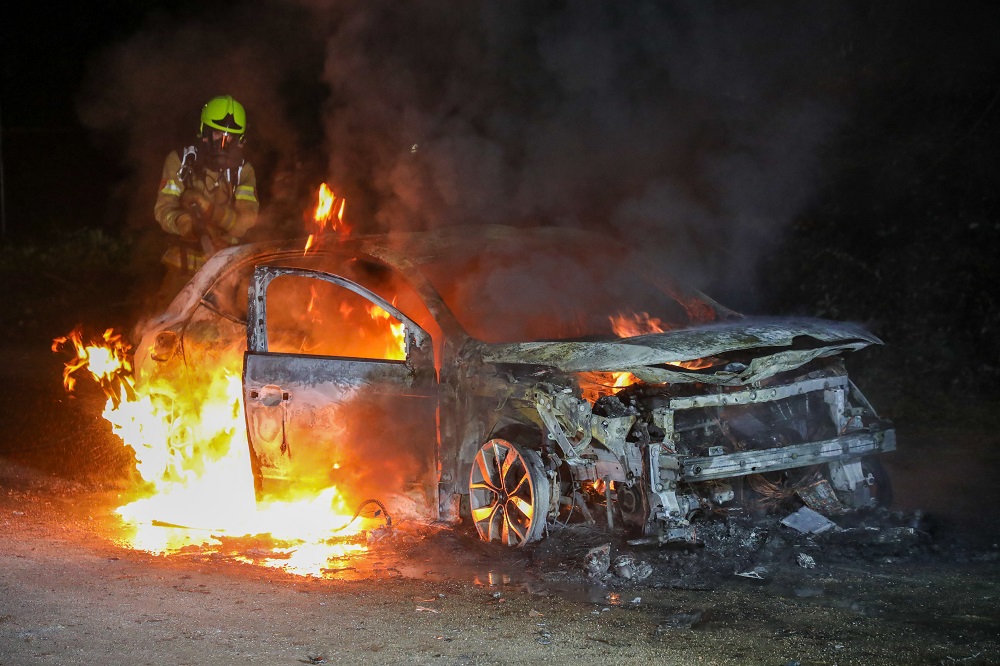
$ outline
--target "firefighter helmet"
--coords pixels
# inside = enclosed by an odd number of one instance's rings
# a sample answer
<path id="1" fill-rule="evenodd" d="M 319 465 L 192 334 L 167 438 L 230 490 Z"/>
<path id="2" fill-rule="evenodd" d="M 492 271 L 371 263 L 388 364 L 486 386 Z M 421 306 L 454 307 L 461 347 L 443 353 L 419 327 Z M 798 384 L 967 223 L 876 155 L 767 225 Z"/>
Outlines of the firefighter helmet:
<path id="1" fill-rule="evenodd" d="M 246 116 L 244 107 L 230 95 L 214 97 L 206 103 L 202 109 L 200 131 L 203 135 L 206 131 L 206 127 L 227 133 L 242 136 L 246 129 Z"/>

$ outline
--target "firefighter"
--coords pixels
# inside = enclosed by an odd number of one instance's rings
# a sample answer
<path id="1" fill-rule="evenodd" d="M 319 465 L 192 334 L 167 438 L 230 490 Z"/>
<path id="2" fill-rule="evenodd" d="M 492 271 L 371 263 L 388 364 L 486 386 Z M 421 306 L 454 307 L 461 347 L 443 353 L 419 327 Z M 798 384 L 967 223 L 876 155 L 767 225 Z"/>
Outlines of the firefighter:
<path id="1" fill-rule="evenodd" d="M 246 114 L 243 106 L 230 95 L 213 97 L 202 107 L 199 132 L 195 144 L 170 153 L 165 160 L 154 210 L 155 219 L 168 236 L 169 246 L 162 259 L 167 271 L 158 301 L 165 305 L 215 251 L 240 243 L 243 237 L 257 222 L 259 206 L 256 189 L 256 175 L 252 165 L 244 159 L 243 150 L 246 133 Z"/>

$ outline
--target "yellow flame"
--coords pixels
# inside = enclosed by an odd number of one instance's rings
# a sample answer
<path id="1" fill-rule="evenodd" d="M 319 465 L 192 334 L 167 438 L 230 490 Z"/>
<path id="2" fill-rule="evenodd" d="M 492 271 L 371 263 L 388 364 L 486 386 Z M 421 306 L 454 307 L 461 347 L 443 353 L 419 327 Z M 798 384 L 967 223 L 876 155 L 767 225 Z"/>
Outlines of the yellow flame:
<path id="1" fill-rule="evenodd" d="M 405 360 L 405 325 L 397 320 L 387 311 L 377 305 L 372 304 L 368 309 L 370 315 L 373 320 L 382 322 L 388 327 L 391 334 L 391 340 L 387 340 L 384 354 L 384 358 L 391 360 Z"/>
<path id="2" fill-rule="evenodd" d="M 75 387 L 75 373 L 86 368 L 108 393 L 109 387 L 116 377 L 127 377 L 132 371 L 131 362 L 128 355 L 130 347 L 114 329 L 106 329 L 99 341 L 84 342 L 82 327 L 77 327 L 67 335 L 53 340 L 52 351 L 59 352 L 68 344 L 72 346 L 76 355 L 74 359 L 66 363 L 63 372 L 63 381 L 65 389 L 72 392 Z"/>
<path id="3" fill-rule="evenodd" d="M 67 341 L 72 341 L 79 357 L 67 363 L 67 377 L 85 367 L 104 385 L 115 384 L 119 391 L 108 398 L 103 415 L 123 443 L 135 453 L 135 467 L 144 482 L 143 496 L 116 509 L 133 532 L 124 538 L 125 546 L 157 554 L 169 554 L 193 546 L 210 550 L 219 546 L 225 538 L 268 535 L 270 554 L 254 558 L 236 551 L 234 559 L 256 562 L 303 575 L 322 575 L 331 560 L 366 550 L 364 543 L 348 543 L 347 539 L 381 522 L 355 517 L 335 486 L 296 497 L 257 502 L 243 413 L 240 375 L 223 370 L 205 372 L 205 378 L 191 395 L 178 395 L 168 383 L 153 381 L 136 388 L 131 381 L 131 364 L 114 362 L 120 352 L 120 337 L 108 332 L 101 341 L 84 345 L 78 330 L 53 342 L 53 349 L 62 349 Z M 220 369 L 232 364 L 219 362 Z"/>
<path id="4" fill-rule="evenodd" d="M 314 215 L 314 219 L 319 225 L 321 230 L 331 215 L 332 209 L 336 196 L 326 183 L 321 183 L 318 193 L 318 200 Z"/>
<path id="5" fill-rule="evenodd" d="M 326 232 L 329 225 L 329 231 L 335 231 L 346 236 L 350 230 L 344 221 L 344 215 L 346 204 L 346 199 L 337 196 L 326 183 L 321 183 L 317 195 L 317 202 L 313 216 L 315 231 L 308 235 L 303 254 L 307 254 L 319 240 L 318 236 Z M 333 214 L 336 206 L 336 215 Z"/>
<path id="6" fill-rule="evenodd" d="M 583 397 L 593 403 L 602 396 L 615 394 L 619 389 L 632 385 L 638 380 L 631 372 L 606 372 L 592 371 L 578 373 L 578 379 Z"/>

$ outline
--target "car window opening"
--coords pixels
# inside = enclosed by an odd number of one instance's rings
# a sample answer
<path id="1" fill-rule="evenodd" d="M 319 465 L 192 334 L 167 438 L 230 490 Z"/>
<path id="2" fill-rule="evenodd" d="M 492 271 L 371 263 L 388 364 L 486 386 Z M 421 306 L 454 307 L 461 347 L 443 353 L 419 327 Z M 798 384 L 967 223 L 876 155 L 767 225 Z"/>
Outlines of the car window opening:
<path id="1" fill-rule="evenodd" d="M 405 326 L 380 306 L 347 289 L 326 281 L 295 276 L 280 276 L 273 280 L 267 291 L 267 333 L 270 352 L 358 358 L 377 360 L 405 360 Z"/>

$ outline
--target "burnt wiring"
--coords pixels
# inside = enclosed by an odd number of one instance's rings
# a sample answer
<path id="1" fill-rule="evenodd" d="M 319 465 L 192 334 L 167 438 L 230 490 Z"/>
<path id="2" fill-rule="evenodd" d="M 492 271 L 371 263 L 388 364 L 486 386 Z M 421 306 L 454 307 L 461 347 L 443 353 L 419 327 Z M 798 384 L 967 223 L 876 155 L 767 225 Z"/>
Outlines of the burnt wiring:
<path id="1" fill-rule="evenodd" d="M 766 507 L 775 508 L 790 497 L 794 492 L 775 483 L 763 477 L 763 475 L 757 474 L 747 476 L 747 482 L 751 489 L 762 497 L 756 504 L 761 507 Z"/>
<path id="2" fill-rule="evenodd" d="M 577 493 L 573 491 L 573 483 L 572 478 L 567 482 L 565 482 L 566 486 L 570 492 L 566 497 L 570 500 L 566 514 L 565 521 L 559 521 L 558 514 L 553 522 L 564 527 L 568 526 L 576 507 Z M 562 468 L 558 467 L 556 471 L 556 481 L 561 489 L 564 483 L 562 476 Z"/>
<path id="3" fill-rule="evenodd" d="M 728 423 L 722 421 L 721 416 L 713 418 L 713 421 L 719 431 L 730 443 L 733 451 L 742 451 L 746 449 L 746 446 L 732 434 L 731 429 Z"/>
<path id="4" fill-rule="evenodd" d="M 379 509 L 373 516 L 378 517 L 380 513 L 385 517 L 385 528 L 392 529 L 392 520 L 385 506 L 379 500 L 373 499 L 367 499 L 360 503 L 355 513 L 350 520 L 340 527 L 334 528 L 330 531 L 338 532 L 346 528 L 354 522 L 360 515 L 365 506 L 372 504 L 378 505 Z"/>
<path id="5" fill-rule="evenodd" d="M 573 517 L 575 511 L 578 511 L 585 521 L 589 523 L 595 522 L 592 515 L 586 505 L 586 500 L 571 479 L 565 485 L 567 491 L 565 495 L 559 494 L 570 501 L 566 503 L 560 502 L 560 504 L 566 512 L 565 518 L 560 521 L 558 514 L 553 520 L 553 525 L 559 525 L 564 528 L 569 525 Z M 556 482 L 562 487 L 564 483 L 562 473 L 561 467 L 556 470 Z"/>
<path id="6" fill-rule="evenodd" d="M 797 494 L 801 490 L 812 484 L 819 476 L 818 472 L 814 471 L 810 474 L 806 474 L 787 485 L 773 482 L 769 480 L 759 473 L 747 476 L 747 482 L 751 489 L 760 495 L 761 499 L 757 503 L 760 507 L 774 509 Z"/>

